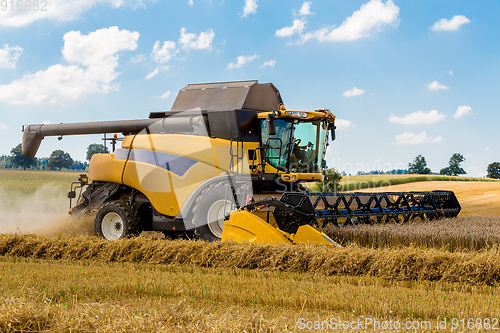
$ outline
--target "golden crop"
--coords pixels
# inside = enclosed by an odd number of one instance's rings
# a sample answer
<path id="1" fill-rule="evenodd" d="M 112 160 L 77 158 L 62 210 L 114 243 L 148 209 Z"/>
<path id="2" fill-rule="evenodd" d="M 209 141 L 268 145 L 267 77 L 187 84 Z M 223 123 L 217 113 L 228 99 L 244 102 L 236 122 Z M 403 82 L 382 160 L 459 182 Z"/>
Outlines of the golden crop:
<path id="1" fill-rule="evenodd" d="M 22 235 L 2 234 L 0 238 L 0 255 L 42 259 L 55 259 L 76 260 L 83 259 L 100 260 L 106 262 L 135 262 L 155 264 L 186 265 L 201 267 L 234 268 L 269 270 L 302 273 L 312 273 L 326 275 L 372 276 L 392 280 L 408 280 L 454 282 L 476 284 L 497 285 L 500 281 L 500 258 L 497 247 L 480 251 L 449 252 L 445 249 L 425 248 L 414 246 L 371 249 L 352 244 L 343 248 L 309 245 L 300 246 L 228 243 L 208 243 L 201 241 L 178 240 L 170 241 L 142 237 L 112 242 L 88 236 L 51 238 L 33 235 Z"/>
<path id="2" fill-rule="evenodd" d="M 322 229 L 328 236 L 342 244 L 353 243 L 362 247 L 377 248 L 404 246 L 416 246 L 422 248 L 436 248 L 451 251 L 484 250 L 494 248 L 500 245 L 500 216 L 473 217 L 469 216 L 459 216 L 459 217 L 431 221 L 427 220 L 423 221 L 419 220 L 402 223 L 394 223 L 367 225 L 363 224 L 344 227 L 336 227 L 330 226 Z"/>

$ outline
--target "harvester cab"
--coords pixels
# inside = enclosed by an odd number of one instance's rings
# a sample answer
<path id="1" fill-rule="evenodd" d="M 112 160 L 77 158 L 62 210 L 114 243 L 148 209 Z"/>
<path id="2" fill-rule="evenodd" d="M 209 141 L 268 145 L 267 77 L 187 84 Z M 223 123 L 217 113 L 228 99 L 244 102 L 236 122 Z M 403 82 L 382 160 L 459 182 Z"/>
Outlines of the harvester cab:
<path id="1" fill-rule="evenodd" d="M 121 139 L 121 147 L 108 154 L 95 154 L 90 161 L 89 169 L 91 181 L 82 175 L 69 192 L 70 201 L 76 198 L 76 205 L 69 208 L 72 215 L 90 214 L 95 216 L 94 227 L 97 235 L 112 240 L 136 235 L 143 231 L 160 231 L 166 234 L 192 232 L 209 241 L 224 240 L 275 243 L 317 243 L 338 246 L 331 239 L 314 228 L 320 224 L 346 225 L 361 222 L 396 220 L 409 220 L 415 217 L 456 216 L 461 209 L 452 192 L 427 192 L 395 195 L 387 194 L 367 194 L 307 193 L 301 183 L 323 180 L 322 170 L 328 141 L 335 138 L 335 116 L 327 109 L 318 109 L 314 111 L 287 110 L 276 87 L 272 83 L 259 84 L 256 80 L 224 83 L 192 84 L 181 89 L 169 112 L 151 112 L 148 119 L 48 125 L 24 125 L 22 147 L 24 156 L 34 157 L 45 136 L 63 136 L 80 134 L 121 133 L 123 138 L 112 137 L 113 143 Z M 77 197 L 74 186 L 81 189 Z M 281 195 L 279 200 L 272 195 Z"/>
<path id="2" fill-rule="evenodd" d="M 268 177 L 271 182 L 262 184 L 260 190 L 277 191 L 286 189 L 292 191 L 301 189 L 300 182 L 322 181 L 321 169 L 326 153 L 325 145 L 328 141 L 328 129 L 331 128 L 333 133 L 335 118 L 329 110 L 323 109 L 312 111 L 287 111 L 282 104 L 280 110 L 269 113 L 259 113 L 257 117 L 260 123 L 261 143 L 259 151 L 265 163 L 256 165 L 252 159 L 251 170 L 256 173 L 266 175 L 270 169 Z"/>

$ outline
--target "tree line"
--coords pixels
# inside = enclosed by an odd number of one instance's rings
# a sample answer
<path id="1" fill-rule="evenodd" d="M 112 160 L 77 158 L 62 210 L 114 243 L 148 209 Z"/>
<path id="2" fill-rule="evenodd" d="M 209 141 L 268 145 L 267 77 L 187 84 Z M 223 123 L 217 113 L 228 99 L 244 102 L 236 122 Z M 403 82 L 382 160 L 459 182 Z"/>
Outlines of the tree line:
<path id="1" fill-rule="evenodd" d="M 89 166 L 87 162 L 74 161 L 69 154 L 61 150 L 56 150 L 51 153 L 50 157 L 36 158 L 27 158 L 22 153 L 21 143 L 12 149 L 9 156 L 0 156 L 0 168 L 16 168 L 50 170 L 58 169 L 60 171 L 64 168 L 72 170 L 84 170 Z M 449 160 L 447 167 L 441 169 L 439 174 L 453 176 L 463 175 L 467 172 L 460 166 L 465 161 L 465 157 L 459 153 L 454 153 Z M 432 174 L 431 169 L 427 167 L 427 163 L 425 157 L 419 154 L 408 165 L 407 174 Z M 95 153 L 109 153 L 108 149 L 104 145 L 95 143 L 89 145 L 87 149 L 86 160 L 89 161 Z M 500 162 L 491 162 L 487 168 L 487 177 L 490 178 L 500 179 Z M 399 174 L 404 174 L 406 170 L 392 170 L 388 173 Z M 332 174 L 330 178 L 338 178 Z M 339 177 L 343 176 L 339 173 Z"/>
<path id="2" fill-rule="evenodd" d="M 60 171 L 63 169 L 74 170 L 86 170 L 88 166 L 87 162 L 76 161 L 71 158 L 70 154 L 61 150 L 54 150 L 49 157 L 35 158 L 31 158 L 25 157 L 22 153 L 22 145 L 20 144 L 11 149 L 10 156 L 0 156 L 0 168 L 23 168 L 24 170 L 28 169 L 49 170 L 54 170 L 56 169 Z M 110 151 L 101 144 L 90 144 L 87 149 L 86 160 L 90 161 L 93 155 L 97 153 L 106 153 Z"/>
<path id="3" fill-rule="evenodd" d="M 465 175 L 466 171 L 461 167 L 461 163 L 465 161 L 465 157 L 459 153 L 454 153 L 451 157 L 448 163 L 448 166 L 440 170 L 439 174 L 452 176 Z M 432 174 L 431 170 L 427 167 L 427 163 L 424 156 L 418 154 L 413 161 L 409 163 L 408 168 L 408 174 Z M 487 170 L 487 178 L 500 179 L 500 162 L 493 162 L 488 165 Z"/>
<path id="4" fill-rule="evenodd" d="M 335 168 L 324 168 L 324 181 L 316 184 L 314 190 L 321 192 L 334 192 L 342 190 L 341 180 L 345 172 L 343 173 L 338 172 Z M 420 154 L 416 156 L 414 160 L 408 164 L 408 170 L 394 170 L 384 173 L 401 174 L 432 174 L 431 169 L 427 167 L 427 163 L 425 157 Z M 459 153 L 454 153 L 451 157 L 448 163 L 448 166 L 440 170 L 439 174 L 443 175 L 456 176 L 466 174 L 466 171 L 460 165 L 465 161 L 465 157 Z M 488 165 L 487 170 L 487 177 L 489 178 L 500 179 L 500 162 L 493 162 Z M 362 174 L 364 175 L 385 174 L 381 171 L 371 171 L 369 172 L 358 172 L 358 175 Z"/>

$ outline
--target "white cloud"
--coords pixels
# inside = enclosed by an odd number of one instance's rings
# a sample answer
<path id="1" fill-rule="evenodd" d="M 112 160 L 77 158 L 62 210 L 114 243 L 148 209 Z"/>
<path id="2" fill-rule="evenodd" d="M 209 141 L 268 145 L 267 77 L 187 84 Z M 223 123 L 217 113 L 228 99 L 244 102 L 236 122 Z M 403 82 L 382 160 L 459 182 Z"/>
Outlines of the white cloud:
<path id="1" fill-rule="evenodd" d="M 160 73 L 160 71 L 166 70 L 170 67 L 168 66 L 162 66 L 155 68 L 152 72 L 148 73 L 145 79 L 148 80 L 154 77 Z"/>
<path id="2" fill-rule="evenodd" d="M 153 50 L 151 54 L 151 58 L 156 61 L 160 63 L 164 63 L 167 62 L 174 57 L 178 52 L 177 48 L 176 47 L 176 43 L 172 41 L 165 41 L 161 47 L 161 41 L 156 41 L 153 47 Z"/>
<path id="3" fill-rule="evenodd" d="M 434 23 L 434 25 L 430 28 L 434 31 L 455 31 L 459 29 L 462 25 L 470 23 L 470 20 L 463 15 L 456 15 L 450 20 L 442 19 Z"/>
<path id="4" fill-rule="evenodd" d="M 399 23 L 399 7 L 394 4 L 392 0 L 388 0 L 385 4 L 380 0 L 371 0 L 366 4 L 362 5 L 360 9 L 354 12 L 353 15 L 344 20 L 342 24 L 338 27 L 333 26 L 327 27 L 302 35 L 298 42 L 300 44 L 307 42 L 310 39 L 316 39 L 320 42 L 337 42 L 352 41 L 367 37 L 373 33 L 381 30 L 388 25 L 396 27 Z"/>
<path id="5" fill-rule="evenodd" d="M 191 33 L 187 33 L 184 27 L 180 29 L 179 46 L 178 48 L 176 43 L 172 41 L 164 41 L 162 46 L 161 41 L 156 41 L 153 47 L 153 50 L 151 54 L 151 58 L 158 63 L 163 64 L 176 57 L 181 50 L 187 50 L 191 49 L 200 50 L 210 50 L 212 41 L 215 35 L 212 29 L 207 30 L 206 32 L 202 32 L 198 35 Z M 160 70 L 169 68 L 165 66 L 156 69 L 147 75 L 146 79 L 151 78 L 158 74 Z"/>
<path id="6" fill-rule="evenodd" d="M 294 35 L 295 33 L 299 33 L 300 34 L 303 30 L 306 22 L 302 19 L 301 20 L 297 19 L 295 19 L 292 26 L 287 26 L 276 30 L 275 36 L 280 37 L 288 37 Z"/>
<path id="7" fill-rule="evenodd" d="M 356 127 L 357 126 L 350 121 L 351 120 L 340 119 L 336 118 L 335 121 L 335 125 L 337 129 L 343 131 L 352 129 Z"/>
<path id="8" fill-rule="evenodd" d="M 115 62 L 118 58 L 117 52 L 124 50 L 136 50 L 139 33 L 135 32 L 131 33 L 126 30 L 119 30 L 117 26 L 101 29 L 83 36 L 80 31 L 70 31 L 63 36 L 64 44 L 62 51 L 64 59 L 70 63 L 88 66 L 93 65 L 100 65 L 104 61 L 108 61 Z"/>
<path id="9" fill-rule="evenodd" d="M 193 0 L 189 0 L 188 5 L 193 6 Z"/>
<path id="10" fill-rule="evenodd" d="M 451 87 L 443 85 L 442 85 L 437 81 L 433 81 L 432 83 L 424 85 L 430 90 L 435 91 L 443 90 L 447 90 Z"/>
<path id="11" fill-rule="evenodd" d="M 459 106 L 457 109 L 456 113 L 454 114 L 454 118 L 461 118 L 465 116 L 470 114 L 471 108 L 470 106 L 465 106 Z"/>
<path id="12" fill-rule="evenodd" d="M 250 14 L 256 14 L 257 12 L 258 5 L 257 4 L 257 0 L 245 0 L 244 12 L 242 16 L 242 17 L 246 17 Z"/>
<path id="13" fill-rule="evenodd" d="M 310 11 L 310 8 L 312 4 L 312 2 L 304 2 L 301 7 L 298 13 L 300 14 L 298 15 L 304 15 L 302 16 L 309 15 L 314 15 L 315 13 Z"/>
<path id="14" fill-rule="evenodd" d="M 450 69 L 447 73 L 453 76 L 453 71 L 451 70 Z"/>
<path id="15" fill-rule="evenodd" d="M 491 148 L 487 147 L 486 146 L 485 151 L 489 151 L 490 149 Z"/>
<path id="16" fill-rule="evenodd" d="M 59 64 L 54 65 L 45 70 L 41 70 L 33 74 L 26 74 L 20 79 L 9 84 L 0 86 L 0 99 L 13 104 L 24 104 L 55 103 L 80 99 L 88 94 L 97 93 L 105 94 L 118 89 L 119 85 L 112 82 L 120 75 L 115 70 L 118 65 L 118 52 L 136 49 L 139 33 L 126 30 L 119 30 L 117 26 L 97 30 L 86 35 L 82 35 L 79 31 L 70 31 L 64 35 L 64 46 L 62 50 L 63 56 L 70 66 Z"/>
<path id="17" fill-rule="evenodd" d="M 0 68 L 11 69 L 15 69 L 16 67 L 16 63 L 21 54 L 23 50 L 23 48 L 18 46 L 9 47 L 8 44 L 4 44 L 4 45 L 3 49 L 0 49 Z"/>
<path id="18" fill-rule="evenodd" d="M 132 57 L 129 62 L 134 64 L 137 63 L 144 62 L 146 59 L 146 55 L 144 54 L 139 54 L 137 55 Z"/>
<path id="19" fill-rule="evenodd" d="M 170 97 L 171 93 L 172 92 L 168 91 L 167 92 L 157 98 L 163 99 L 167 99 L 166 98 Z"/>
<path id="20" fill-rule="evenodd" d="M 158 67 L 157 68 L 148 74 L 147 75 L 145 78 L 147 80 L 151 79 L 152 78 L 158 74 L 159 74 L 160 70 Z"/>
<path id="21" fill-rule="evenodd" d="M 212 41 L 215 35 L 212 29 L 208 29 L 206 32 L 202 32 L 197 36 L 192 33 L 186 33 L 186 29 L 184 27 L 180 29 L 181 35 L 179 39 L 179 43 L 183 49 L 196 49 L 200 50 L 205 49 L 210 50 Z"/>
<path id="22" fill-rule="evenodd" d="M 442 141 L 442 136 L 438 135 L 436 138 L 428 137 L 426 132 L 423 132 L 419 134 L 417 134 L 410 132 L 403 132 L 405 133 L 396 135 L 396 144 L 401 145 L 423 144 L 424 143 L 434 143 Z"/>
<path id="23" fill-rule="evenodd" d="M 270 67 L 274 67 L 276 63 L 276 61 L 275 60 L 272 60 L 268 61 L 264 62 L 264 63 L 260 68 Z"/>
<path id="24" fill-rule="evenodd" d="M 227 65 L 227 68 L 231 69 L 240 68 L 246 64 L 258 58 L 258 56 L 259 55 L 255 54 L 252 56 L 238 56 L 237 58 L 237 62 L 236 64 L 232 62 Z"/>
<path id="25" fill-rule="evenodd" d="M 51 0 L 49 1 L 38 1 L 39 5 L 39 10 L 24 10 L 20 11 L 16 10 L 12 10 L 0 11 L 0 26 L 16 27 L 20 27 L 28 25 L 36 21 L 46 19 L 61 22 L 66 22 L 75 20 L 81 17 L 81 14 L 92 9 L 92 7 L 99 5 L 108 5 L 113 8 L 118 8 L 124 6 L 129 6 L 133 8 L 144 6 L 141 0 Z"/>
<path id="26" fill-rule="evenodd" d="M 409 114 L 402 117 L 391 115 L 388 120 L 392 123 L 407 125 L 429 124 L 441 121 L 446 118 L 445 114 L 440 113 L 436 110 L 433 110 L 426 113 L 427 112 L 420 111 Z"/>
<path id="27" fill-rule="evenodd" d="M 7 125 L 4 123 L 0 123 L 0 130 L 6 130 L 7 129 Z"/>
<path id="28" fill-rule="evenodd" d="M 366 92 L 362 89 L 359 89 L 355 87 L 354 87 L 350 90 L 348 90 L 343 93 L 343 96 L 346 97 L 352 97 L 361 95 L 365 93 Z"/>

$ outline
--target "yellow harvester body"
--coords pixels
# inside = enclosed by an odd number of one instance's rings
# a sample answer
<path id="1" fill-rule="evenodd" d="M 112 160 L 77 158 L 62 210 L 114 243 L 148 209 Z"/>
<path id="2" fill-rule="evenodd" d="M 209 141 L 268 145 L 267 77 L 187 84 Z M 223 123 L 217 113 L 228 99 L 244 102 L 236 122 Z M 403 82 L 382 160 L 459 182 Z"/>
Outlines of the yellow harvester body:
<path id="1" fill-rule="evenodd" d="M 328 130 L 333 128 L 335 118 L 328 110 L 306 111 L 285 110 L 278 90 L 271 84 L 258 84 L 256 80 L 213 84 L 189 85 L 181 90 L 170 111 L 152 113 L 149 119 L 142 120 L 49 125 L 29 125 L 24 128 L 23 153 L 27 156 L 34 155 L 44 136 L 101 133 L 123 133 L 121 146 L 112 152 L 93 155 L 89 168 L 92 184 L 81 183 L 81 187 L 88 186 L 72 210 L 73 214 L 97 212 L 95 226 L 97 234 L 109 239 L 117 239 L 145 230 L 172 232 L 194 231 L 207 240 L 223 240 L 271 243 L 312 243 L 338 245 L 308 225 L 295 226 L 288 230 L 281 230 L 274 217 L 274 207 L 266 207 L 264 215 L 256 209 L 252 211 L 241 209 L 259 194 L 266 196 L 285 191 L 296 191 L 302 182 L 323 180 L 321 167 L 324 156 Z M 114 147 L 118 138 L 111 138 Z"/>

